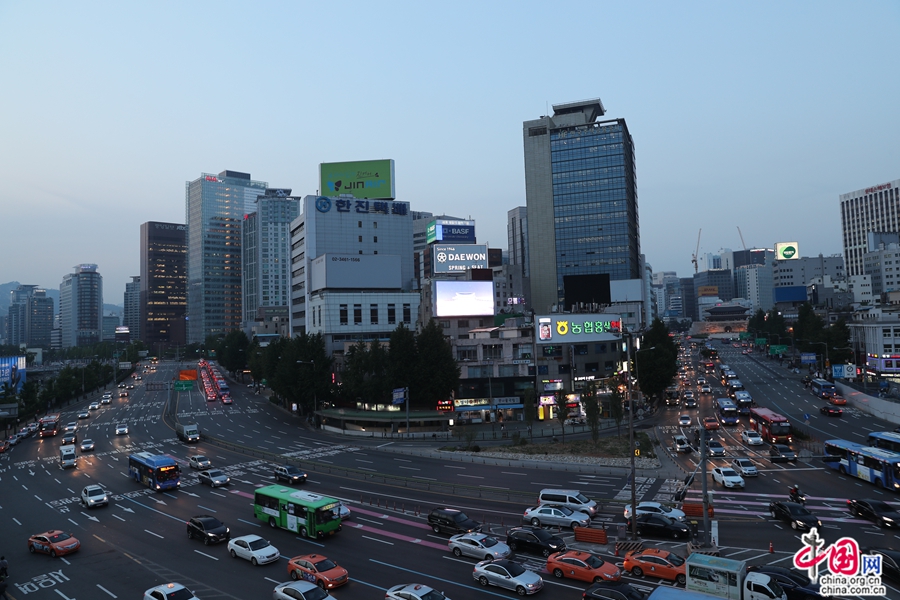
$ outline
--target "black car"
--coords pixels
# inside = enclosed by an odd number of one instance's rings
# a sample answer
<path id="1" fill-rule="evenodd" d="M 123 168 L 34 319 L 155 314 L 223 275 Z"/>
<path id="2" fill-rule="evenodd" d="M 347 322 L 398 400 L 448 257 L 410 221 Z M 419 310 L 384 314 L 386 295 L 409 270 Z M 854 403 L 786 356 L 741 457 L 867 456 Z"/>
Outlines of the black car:
<path id="1" fill-rule="evenodd" d="M 647 596 L 626 583 L 621 582 L 608 582 L 593 584 L 583 592 L 583 599 L 588 600 L 644 600 Z"/>
<path id="2" fill-rule="evenodd" d="M 833 417 L 841 417 L 843 412 L 840 408 L 830 405 L 823 405 L 820 409 L 820 413 L 826 416 Z"/>
<path id="3" fill-rule="evenodd" d="M 670 537 L 674 539 L 685 538 L 689 536 L 690 530 L 688 526 L 681 522 L 664 515 L 648 513 L 638 514 L 636 527 L 638 535 L 647 535 L 657 537 Z M 631 524 L 629 519 L 628 524 L 630 529 Z"/>
<path id="4" fill-rule="evenodd" d="M 516 552 L 521 551 L 540 555 L 547 557 L 551 554 L 566 551 L 566 544 L 562 539 L 541 528 L 523 527 L 515 527 L 507 531 L 506 543 L 512 551 Z"/>
<path id="5" fill-rule="evenodd" d="M 821 529 L 822 525 L 821 521 L 810 512 L 806 507 L 801 504 L 792 502 L 771 502 L 769 506 L 769 511 L 772 518 L 781 520 L 790 524 L 793 529 L 798 530 L 807 530 L 813 527 Z"/>
<path id="6" fill-rule="evenodd" d="M 795 452 L 791 447 L 784 444 L 772 444 L 769 450 L 769 458 L 772 462 L 787 461 L 791 461 L 796 462 L 797 456 Z"/>
<path id="7" fill-rule="evenodd" d="M 882 500 L 872 499 L 867 499 L 859 500 L 851 499 L 847 501 L 850 513 L 856 516 L 871 520 L 881 527 L 895 527 L 900 526 L 900 513 L 892 506 Z"/>
<path id="8" fill-rule="evenodd" d="M 463 512 L 457 509 L 449 508 L 435 508 L 430 513 L 427 520 L 435 533 L 439 533 L 443 532 L 453 535 L 464 533 L 480 532 L 482 527 L 481 524 L 471 519 Z"/>
<path id="9" fill-rule="evenodd" d="M 276 482 L 283 480 L 290 484 L 307 482 L 307 474 L 297 467 L 292 465 L 281 465 L 275 467 L 273 472 Z"/>
<path id="10" fill-rule="evenodd" d="M 230 540 L 230 529 L 220 521 L 214 517 L 207 515 L 200 515 L 191 518 L 187 523 L 187 534 L 189 539 L 196 537 L 202 539 L 205 545 Z"/>
<path id="11" fill-rule="evenodd" d="M 62 445 L 73 444 L 77 443 L 77 438 L 76 433 L 72 432 L 68 432 L 63 435 L 62 441 Z"/>
<path id="12" fill-rule="evenodd" d="M 900 551 L 889 548 L 870 547 L 861 549 L 861 554 L 866 555 L 880 555 L 882 564 L 882 574 L 884 578 L 889 578 L 896 581 L 900 581 Z"/>
<path id="13" fill-rule="evenodd" d="M 757 572 L 766 574 L 776 580 L 786 594 L 788 600 L 816 600 L 824 598 L 819 592 L 819 584 L 811 581 L 806 575 L 801 572 L 782 567 L 765 565 L 751 566 L 747 568 L 748 572 Z"/>

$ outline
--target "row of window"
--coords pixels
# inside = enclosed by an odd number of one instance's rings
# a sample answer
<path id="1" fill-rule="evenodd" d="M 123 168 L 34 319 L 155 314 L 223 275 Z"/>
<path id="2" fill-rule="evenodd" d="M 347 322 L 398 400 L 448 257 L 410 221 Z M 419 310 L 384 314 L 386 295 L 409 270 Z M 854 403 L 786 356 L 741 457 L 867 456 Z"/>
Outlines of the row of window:
<path id="1" fill-rule="evenodd" d="M 380 308 L 378 304 L 370 304 L 369 309 L 369 325 L 375 325 L 379 324 Z M 339 304 L 339 325 L 349 325 L 349 304 Z M 354 325 L 363 325 L 363 309 L 361 304 L 353 304 L 353 321 Z M 411 305 L 405 302 L 402 306 L 402 322 L 406 324 L 411 324 Z M 395 304 L 387 304 L 387 324 L 396 324 L 396 309 Z"/>

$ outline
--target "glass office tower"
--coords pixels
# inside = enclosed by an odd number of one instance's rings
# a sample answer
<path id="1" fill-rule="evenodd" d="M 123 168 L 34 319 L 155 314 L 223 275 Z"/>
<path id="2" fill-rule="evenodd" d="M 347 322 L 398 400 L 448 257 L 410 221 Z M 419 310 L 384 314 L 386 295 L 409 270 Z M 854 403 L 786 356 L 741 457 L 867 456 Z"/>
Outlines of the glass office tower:
<path id="1" fill-rule="evenodd" d="M 186 343 L 185 323 L 187 275 L 186 254 L 186 226 L 182 224 L 162 222 L 144 222 L 140 229 L 140 268 L 139 331 L 131 330 L 131 339 L 142 339 L 153 354 L 162 355 L 168 348 L 182 346 Z"/>

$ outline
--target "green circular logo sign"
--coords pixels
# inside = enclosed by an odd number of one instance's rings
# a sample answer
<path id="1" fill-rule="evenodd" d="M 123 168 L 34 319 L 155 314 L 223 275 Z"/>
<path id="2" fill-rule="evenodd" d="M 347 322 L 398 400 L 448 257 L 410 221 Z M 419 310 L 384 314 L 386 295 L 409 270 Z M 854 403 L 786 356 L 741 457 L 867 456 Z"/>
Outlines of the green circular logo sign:
<path id="1" fill-rule="evenodd" d="M 782 257 L 786 259 L 790 259 L 794 257 L 797 251 L 794 246 L 786 246 L 782 248 L 781 253 Z"/>

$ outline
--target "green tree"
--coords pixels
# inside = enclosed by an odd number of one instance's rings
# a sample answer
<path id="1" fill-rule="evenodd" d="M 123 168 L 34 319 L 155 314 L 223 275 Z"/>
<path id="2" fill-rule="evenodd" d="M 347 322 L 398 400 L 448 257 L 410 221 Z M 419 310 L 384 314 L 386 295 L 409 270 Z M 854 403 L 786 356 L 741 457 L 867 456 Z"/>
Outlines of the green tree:
<path id="1" fill-rule="evenodd" d="M 387 368 L 391 389 L 398 388 L 408 388 L 413 385 L 414 370 L 409 367 L 417 363 L 416 335 L 402 323 L 391 333 L 389 344 L 387 363 Z"/>
<path id="2" fill-rule="evenodd" d="M 615 421 L 617 428 L 617 436 L 621 438 L 621 424 L 624 418 L 624 413 L 623 398 L 617 387 L 613 387 L 608 397 L 610 418 L 611 418 Z"/>
<path id="3" fill-rule="evenodd" d="M 342 374 L 342 395 L 346 400 L 355 401 L 364 399 L 366 393 L 365 384 L 368 372 L 368 347 L 364 342 L 360 340 L 349 349 L 345 358 Z"/>
<path id="4" fill-rule="evenodd" d="M 648 397 L 659 397 L 669 385 L 677 372 L 676 362 L 678 357 L 678 348 L 669 333 L 668 328 L 662 320 L 656 317 L 643 337 L 642 351 L 634 352 L 634 360 L 640 389 Z"/>
<path id="5" fill-rule="evenodd" d="M 238 373 L 243 371 L 247 364 L 248 359 L 247 354 L 250 344 L 249 340 L 242 330 L 233 330 L 227 334 L 219 345 L 219 350 L 217 354 L 217 359 L 223 368 L 234 376 Z"/>
<path id="6" fill-rule="evenodd" d="M 453 355 L 452 347 L 444 335 L 441 326 L 432 318 L 416 337 L 417 360 L 415 367 L 415 374 L 412 379 L 416 384 L 410 388 L 411 404 L 415 406 L 434 408 L 438 400 L 448 399 L 459 384 L 460 368 Z"/>
<path id="7" fill-rule="evenodd" d="M 526 424 L 527 425 L 530 437 L 533 437 L 532 430 L 536 417 L 537 410 L 536 401 L 537 394 L 533 387 L 529 387 L 524 391 L 523 408 L 523 419 Z"/>
<path id="8" fill-rule="evenodd" d="M 597 442 L 599 438 L 600 426 L 601 409 L 597 392 L 594 382 L 589 382 L 582 391 L 581 398 L 582 405 L 584 406 L 586 420 L 591 432 L 592 441 Z"/>
<path id="9" fill-rule="evenodd" d="M 567 399 L 567 393 L 565 389 L 556 390 L 554 397 L 555 403 L 555 417 L 560 423 L 563 435 L 563 443 L 565 443 L 565 428 L 564 423 L 568 416 Z"/>
<path id="10" fill-rule="evenodd" d="M 825 341 L 829 348 L 830 358 L 832 364 L 845 364 L 852 363 L 855 357 L 851 348 L 849 327 L 843 319 L 840 319 L 825 331 Z"/>

